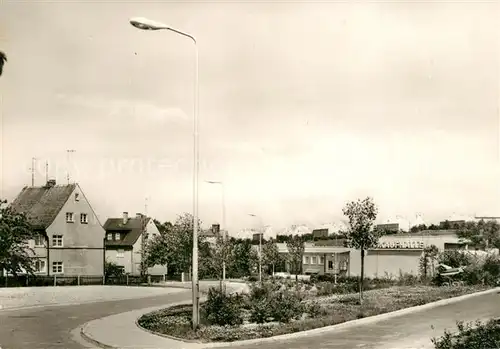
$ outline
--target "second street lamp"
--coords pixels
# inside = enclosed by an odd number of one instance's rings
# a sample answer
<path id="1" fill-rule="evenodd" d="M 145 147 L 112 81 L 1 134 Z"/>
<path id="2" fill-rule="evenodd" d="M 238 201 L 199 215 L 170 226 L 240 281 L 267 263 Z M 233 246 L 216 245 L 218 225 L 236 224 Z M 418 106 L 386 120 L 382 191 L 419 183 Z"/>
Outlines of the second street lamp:
<path id="1" fill-rule="evenodd" d="M 192 262 L 192 300 L 193 304 L 192 323 L 194 329 L 198 328 L 199 324 L 199 293 L 198 270 L 198 232 L 199 228 L 198 219 L 198 187 L 199 165 L 198 117 L 198 99 L 199 89 L 198 66 L 198 48 L 196 38 L 191 35 L 173 28 L 165 24 L 144 18 L 140 17 L 130 18 L 130 24 L 138 29 L 151 31 L 152 30 L 167 30 L 188 38 L 193 42 L 195 49 L 194 80 L 194 87 L 193 130 L 194 152 L 193 181 L 193 239 Z"/>
<path id="2" fill-rule="evenodd" d="M 263 236 L 262 227 L 262 222 L 261 222 L 259 230 L 259 282 L 262 283 L 262 234 Z M 255 218 L 259 217 L 258 216 L 254 214 L 249 214 L 249 216 L 251 216 Z"/>
<path id="3" fill-rule="evenodd" d="M 223 243 L 225 244 L 227 239 L 226 232 L 227 234 L 226 227 L 226 217 L 225 200 L 225 196 L 224 183 L 220 181 L 206 181 L 207 183 L 212 184 L 218 184 L 221 186 L 222 196 L 222 221 L 223 229 L 219 229 L 222 231 L 223 235 Z M 223 262 L 222 268 L 223 266 L 223 273 L 222 278 L 225 283 L 226 275 L 226 267 L 225 256 Z M 225 251 L 226 246 L 223 246 Z"/>

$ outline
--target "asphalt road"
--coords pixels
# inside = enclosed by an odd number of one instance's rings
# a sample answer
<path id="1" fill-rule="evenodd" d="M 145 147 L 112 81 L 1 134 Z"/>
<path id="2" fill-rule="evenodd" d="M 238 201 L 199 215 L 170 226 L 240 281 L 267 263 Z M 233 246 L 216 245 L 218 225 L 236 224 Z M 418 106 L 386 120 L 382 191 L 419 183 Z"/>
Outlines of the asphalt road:
<path id="1" fill-rule="evenodd" d="M 106 316 L 141 308 L 150 307 L 179 301 L 190 300 L 191 290 L 182 290 L 181 292 L 147 298 L 112 301 L 65 306 L 56 306 L 10 311 L 0 311 L 0 349 L 50 349 L 54 348 L 75 349 L 81 349 L 86 347 L 73 340 L 71 331 L 86 322 Z"/>

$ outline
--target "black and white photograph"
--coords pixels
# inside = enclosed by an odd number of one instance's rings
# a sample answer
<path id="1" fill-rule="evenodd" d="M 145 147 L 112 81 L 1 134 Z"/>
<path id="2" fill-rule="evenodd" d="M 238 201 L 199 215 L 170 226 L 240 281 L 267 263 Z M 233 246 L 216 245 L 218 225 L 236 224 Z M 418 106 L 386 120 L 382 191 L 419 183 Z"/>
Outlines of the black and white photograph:
<path id="1" fill-rule="evenodd" d="M 202 349 L 207 348 L 328 349 L 500 349 L 500 1 L 366 0 L 0 0 L 0 349 Z"/>

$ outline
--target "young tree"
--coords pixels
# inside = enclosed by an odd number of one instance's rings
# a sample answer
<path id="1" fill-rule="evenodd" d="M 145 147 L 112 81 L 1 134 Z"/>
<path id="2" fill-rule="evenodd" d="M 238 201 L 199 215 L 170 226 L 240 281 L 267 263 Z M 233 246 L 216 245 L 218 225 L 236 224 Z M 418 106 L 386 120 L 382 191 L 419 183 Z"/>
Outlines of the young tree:
<path id="1" fill-rule="evenodd" d="M 230 275 L 237 278 L 251 275 L 253 268 L 255 267 L 256 253 L 252 248 L 251 240 L 241 240 L 238 243 L 235 239 L 235 244 L 231 251 L 229 259 L 229 265 L 226 266 L 228 270 Z"/>
<path id="2" fill-rule="evenodd" d="M 192 261 L 193 231 L 193 216 L 187 212 L 178 217 L 174 224 L 148 243 L 146 247 L 146 265 L 150 267 L 156 264 L 168 265 L 169 271 L 175 273 L 186 272 L 190 269 Z M 200 247 L 204 240 L 199 234 L 198 241 Z M 201 221 L 199 221 L 199 227 L 201 227 Z M 202 231 L 200 228 L 198 234 Z"/>
<path id="3" fill-rule="evenodd" d="M 420 266 L 420 273 L 425 280 L 429 275 L 432 276 L 434 275 L 434 270 L 437 259 L 439 252 L 438 248 L 434 244 L 423 249 L 423 253 L 420 259 L 419 268 Z"/>
<path id="4" fill-rule="evenodd" d="M 263 247 L 262 256 L 263 260 L 263 264 L 268 266 L 271 265 L 272 267 L 272 274 L 274 277 L 275 270 L 275 266 L 280 263 L 281 259 L 276 241 L 275 241 L 271 239 L 271 240 L 266 243 Z"/>
<path id="5" fill-rule="evenodd" d="M 34 239 L 37 233 L 32 228 L 24 214 L 17 213 L 10 208 L 5 200 L 0 200 L 0 271 L 5 270 L 15 276 L 24 270 L 29 274 L 33 274 L 34 270 L 35 254 L 33 249 L 28 246 L 28 241 Z"/>
<path id="6" fill-rule="evenodd" d="M 348 202 L 343 209 L 343 213 L 349 220 L 348 240 L 349 247 L 361 250 L 361 269 L 359 286 L 360 302 L 362 302 L 363 293 L 364 271 L 364 266 L 365 250 L 378 246 L 379 233 L 373 229 L 373 225 L 378 213 L 378 209 L 371 197 L 368 197 L 363 200 L 358 199 L 357 201 Z"/>
<path id="7" fill-rule="evenodd" d="M 301 273 L 302 267 L 302 262 L 305 248 L 304 243 L 302 236 L 298 235 L 294 235 L 286 242 L 288 253 L 287 257 L 291 267 L 291 271 L 296 275 L 296 281 L 298 281 L 298 274 Z"/>

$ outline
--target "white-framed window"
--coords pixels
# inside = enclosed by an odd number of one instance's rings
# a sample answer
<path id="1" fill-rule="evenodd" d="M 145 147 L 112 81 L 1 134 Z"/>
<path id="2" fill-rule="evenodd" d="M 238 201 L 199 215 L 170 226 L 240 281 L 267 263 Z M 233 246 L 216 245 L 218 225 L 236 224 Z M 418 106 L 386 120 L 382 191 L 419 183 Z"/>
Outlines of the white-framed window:
<path id="1" fill-rule="evenodd" d="M 107 239 L 108 241 L 112 241 L 113 239 L 113 234 L 111 233 L 107 233 Z"/>
<path id="2" fill-rule="evenodd" d="M 52 238 L 52 243 L 53 247 L 62 247 L 63 245 L 63 236 L 61 235 L 53 235 Z"/>
<path id="3" fill-rule="evenodd" d="M 34 237 L 34 243 L 35 247 L 43 247 L 45 244 L 45 239 L 43 235 L 39 234 Z"/>
<path id="4" fill-rule="evenodd" d="M 75 222 L 74 221 L 74 213 L 72 212 L 67 212 L 66 215 L 66 222 L 71 223 Z"/>
<path id="5" fill-rule="evenodd" d="M 63 273 L 64 269 L 63 268 L 63 262 L 59 261 L 55 261 L 57 262 L 52 262 L 52 272 L 55 273 L 59 274 Z"/>
<path id="6" fill-rule="evenodd" d="M 304 264 L 310 264 L 310 257 L 309 256 L 305 256 L 304 259 Z"/>
<path id="7" fill-rule="evenodd" d="M 328 269 L 333 270 L 334 266 L 334 265 L 333 261 L 329 260 L 331 261 L 328 261 Z"/>
<path id="8" fill-rule="evenodd" d="M 322 264 L 323 266 L 324 262 L 324 256 L 320 256 L 320 264 Z"/>
<path id="9" fill-rule="evenodd" d="M 315 256 L 311 256 L 311 264 L 317 264 L 317 257 Z"/>
<path id="10" fill-rule="evenodd" d="M 83 224 L 88 224 L 88 215 L 85 213 L 81 213 L 80 216 L 80 223 Z"/>
<path id="11" fill-rule="evenodd" d="M 42 259 L 38 259 L 35 261 L 35 265 L 34 268 L 36 273 L 45 273 L 46 271 L 46 261 Z"/>
<path id="12" fill-rule="evenodd" d="M 79 202 L 78 201 L 80 200 L 79 195 L 79 193 L 75 193 L 75 201 Z"/>
<path id="13" fill-rule="evenodd" d="M 118 241 L 120 240 L 120 233 L 115 233 L 115 240 Z"/>
<path id="14" fill-rule="evenodd" d="M 124 258 L 124 251 L 123 249 L 119 250 L 121 249 L 117 250 L 117 258 Z"/>

